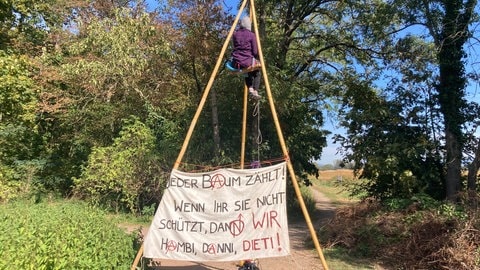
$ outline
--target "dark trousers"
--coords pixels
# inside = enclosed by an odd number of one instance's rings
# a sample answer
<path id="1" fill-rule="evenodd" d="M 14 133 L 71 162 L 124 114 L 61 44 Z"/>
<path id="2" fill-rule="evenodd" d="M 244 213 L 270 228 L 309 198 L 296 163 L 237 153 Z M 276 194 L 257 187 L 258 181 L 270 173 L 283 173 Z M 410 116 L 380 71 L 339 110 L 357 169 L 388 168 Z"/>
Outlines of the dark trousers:
<path id="1" fill-rule="evenodd" d="M 254 70 L 256 71 L 249 72 L 247 77 L 245 77 L 245 82 L 248 88 L 252 87 L 253 88 L 258 91 L 260 87 L 260 85 L 261 75 L 260 70 Z"/>

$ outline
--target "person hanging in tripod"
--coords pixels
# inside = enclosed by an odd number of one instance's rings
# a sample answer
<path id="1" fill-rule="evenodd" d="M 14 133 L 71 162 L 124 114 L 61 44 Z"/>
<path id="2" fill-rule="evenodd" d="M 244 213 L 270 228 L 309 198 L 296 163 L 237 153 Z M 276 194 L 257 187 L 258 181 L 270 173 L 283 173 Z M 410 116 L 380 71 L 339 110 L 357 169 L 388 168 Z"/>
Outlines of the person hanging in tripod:
<path id="1" fill-rule="evenodd" d="M 255 34 L 251 30 L 251 22 L 249 16 L 244 16 L 240 21 L 240 26 L 238 30 L 233 34 L 233 49 L 232 56 L 235 68 L 241 69 L 259 65 L 258 56 L 258 49 L 257 42 Z M 253 98 L 257 99 L 261 98 L 258 92 L 260 85 L 260 72 L 257 68 L 257 70 L 250 71 L 245 78 L 245 83 L 247 86 L 250 94 Z"/>

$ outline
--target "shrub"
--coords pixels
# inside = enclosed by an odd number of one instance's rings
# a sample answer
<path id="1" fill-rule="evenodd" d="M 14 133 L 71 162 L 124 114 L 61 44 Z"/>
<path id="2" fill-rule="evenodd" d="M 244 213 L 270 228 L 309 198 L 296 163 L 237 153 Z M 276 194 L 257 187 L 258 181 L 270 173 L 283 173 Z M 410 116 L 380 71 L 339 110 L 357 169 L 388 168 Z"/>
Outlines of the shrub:
<path id="1" fill-rule="evenodd" d="M 0 206 L 0 233 L 0 269 L 47 269 L 51 270 L 58 269 L 128 269 L 135 252 L 133 245 L 133 236 L 128 235 L 116 226 L 113 222 L 106 219 L 104 212 L 81 203 L 52 203 L 30 204 L 17 202 Z"/>
<path id="2" fill-rule="evenodd" d="M 148 193 L 153 194 L 161 194 L 162 182 L 160 177 L 161 173 L 159 162 L 154 152 L 155 144 L 154 146 L 155 138 L 151 130 L 139 120 L 135 118 L 126 120 L 119 137 L 115 139 L 113 145 L 106 147 L 98 147 L 94 148 L 88 159 L 88 164 L 84 169 L 80 177 L 74 180 L 75 186 L 74 190 L 75 194 L 96 205 L 104 206 L 115 210 L 126 209 L 134 213 L 140 212 L 141 204 L 141 197 Z"/>
<path id="3" fill-rule="evenodd" d="M 294 191 L 294 188 L 290 182 L 287 188 L 287 194 L 288 198 L 287 207 L 288 216 L 292 218 L 298 218 L 303 217 L 303 213 L 298 200 Z M 310 214 L 315 210 L 315 201 L 311 192 L 308 187 L 304 185 L 299 185 L 300 191 L 307 210 Z"/>
<path id="4" fill-rule="evenodd" d="M 0 163 L 0 203 L 3 202 L 7 202 L 12 199 L 18 197 L 23 184 L 21 182 L 17 181 L 11 181 L 14 177 L 15 171 L 11 168 Z"/>
<path id="5" fill-rule="evenodd" d="M 21 198 L 32 198 L 36 199 L 43 190 L 43 186 L 40 182 L 37 173 L 44 167 L 44 162 L 40 160 L 31 159 L 33 160 L 23 160 L 25 161 L 17 160 L 10 167 L 0 163 L 0 203 L 8 202 L 9 200 Z"/>

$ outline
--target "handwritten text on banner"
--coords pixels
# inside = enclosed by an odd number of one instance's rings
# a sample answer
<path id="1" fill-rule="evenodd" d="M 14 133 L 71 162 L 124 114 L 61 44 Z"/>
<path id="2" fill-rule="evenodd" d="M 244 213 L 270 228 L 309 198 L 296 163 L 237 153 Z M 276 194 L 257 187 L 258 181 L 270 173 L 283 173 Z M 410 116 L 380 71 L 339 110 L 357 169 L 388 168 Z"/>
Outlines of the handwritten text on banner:
<path id="1" fill-rule="evenodd" d="M 195 261 L 227 261 L 254 258 L 285 256 L 289 254 L 289 243 L 286 210 L 286 195 L 285 191 L 286 175 L 286 162 L 269 167 L 253 169 L 222 169 L 205 173 L 187 173 L 173 170 L 166 189 L 144 243 L 144 256 L 148 258 L 158 258 Z"/>

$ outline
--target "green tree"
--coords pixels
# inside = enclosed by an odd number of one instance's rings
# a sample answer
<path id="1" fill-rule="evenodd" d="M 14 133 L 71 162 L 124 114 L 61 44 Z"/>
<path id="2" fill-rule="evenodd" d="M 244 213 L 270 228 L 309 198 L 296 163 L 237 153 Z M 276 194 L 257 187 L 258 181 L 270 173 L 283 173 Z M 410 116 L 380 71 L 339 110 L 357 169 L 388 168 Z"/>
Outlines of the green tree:
<path id="1" fill-rule="evenodd" d="M 82 165 L 86 160 L 92 147 L 110 145 L 120 129 L 123 119 L 135 114 L 144 121 L 149 121 L 157 134 L 170 133 L 181 127 L 173 127 L 178 113 L 183 110 L 185 96 L 177 91 L 173 57 L 168 26 L 157 23 L 154 18 L 139 6 L 137 10 L 129 8 L 112 9 L 112 12 L 104 12 L 113 17 L 95 17 L 96 12 L 91 11 L 90 16 L 78 18 L 75 22 L 76 31 L 63 33 L 66 38 L 58 45 L 58 49 L 52 48 L 42 56 L 42 76 L 45 90 L 42 94 L 42 113 L 41 125 L 50 159 L 46 180 L 50 186 L 55 187 L 67 193 L 72 185 L 71 178 L 79 175 Z M 86 14 L 89 9 L 80 11 Z"/>
<path id="2" fill-rule="evenodd" d="M 416 192 L 425 192 L 439 199 L 446 198 L 454 200 L 461 188 L 461 168 L 466 142 L 465 126 L 478 118 L 474 115 L 477 106 L 468 103 L 465 97 L 466 80 L 464 47 L 471 35 L 469 28 L 475 17 L 473 11 L 477 1 L 395 1 L 387 5 L 381 2 L 374 2 L 367 8 L 374 12 L 364 12 L 369 19 L 360 28 L 360 32 L 368 40 L 371 33 L 377 31 L 384 35 L 372 35 L 378 38 L 371 41 L 384 46 L 383 62 L 376 62 L 385 70 L 383 80 L 390 79 L 390 85 L 382 87 L 386 94 L 381 94 L 373 90 L 373 80 L 366 77 L 362 89 L 373 94 L 365 96 L 354 94 L 360 81 L 354 80 L 344 101 L 345 125 L 349 130 L 344 146 L 354 151 L 346 157 L 354 160 L 359 171 L 362 166 L 364 175 L 369 179 L 367 189 L 370 195 L 382 197 L 397 196 L 408 196 Z M 378 23 L 378 28 L 372 26 L 376 18 L 389 18 Z M 402 187 L 407 180 L 410 184 Z M 393 72 L 390 78 L 388 72 Z M 410 175 L 406 179 L 403 175 Z"/>
<path id="3" fill-rule="evenodd" d="M 0 194 L 0 201 L 6 200 L 12 197 L 18 196 L 20 191 L 19 187 L 24 186 L 23 190 L 28 191 L 32 184 L 32 179 L 42 167 L 40 163 L 30 163 L 30 167 L 33 171 L 24 171 L 26 163 L 30 160 L 38 158 L 40 147 L 38 132 L 36 125 L 36 115 L 37 89 L 30 75 L 32 66 L 28 58 L 15 55 L 7 55 L 4 51 L 0 51 L 0 188 L 2 191 Z"/>
<path id="4" fill-rule="evenodd" d="M 117 211 L 122 210 L 128 210 L 136 214 L 146 205 L 154 204 L 163 187 L 162 180 L 162 172 L 158 156 L 155 152 L 155 137 L 152 131 L 137 118 L 133 117 L 131 119 L 124 121 L 124 126 L 111 146 L 101 147 L 94 147 L 88 158 L 88 162 L 80 177 L 74 180 L 75 186 L 74 190 L 75 194 L 97 205 L 106 206 Z"/>
<path id="5" fill-rule="evenodd" d="M 382 94 L 368 82 L 363 82 L 353 78 L 343 101 L 348 105 L 348 110 L 342 112 L 346 120 L 344 124 L 347 128 L 348 140 L 343 141 L 345 147 L 349 149 L 346 160 L 353 160 L 356 172 L 361 172 L 362 183 L 353 191 L 382 200 L 394 197 L 408 198 L 418 193 L 425 193 L 437 199 L 443 199 L 445 194 L 442 170 L 442 164 L 438 151 L 438 142 L 432 141 L 429 136 L 433 130 L 429 124 L 421 106 L 422 102 L 426 104 L 424 93 L 418 88 L 413 92 L 397 87 L 391 88 L 398 95 L 390 97 L 386 94 Z M 342 141 L 342 137 L 337 139 Z"/>
<path id="6" fill-rule="evenodd" d="M 342 96 L 345 90 L 344 76 L 350 73 L 349 64 L 358 63 L 372 64 L 369 60 L 371 56 L 379 55 L 379 49 L 365 42 L 365 45 L 359 42 L 358 34 L 356 28 L 360 20 L 356 21 L 350 20 L 351 16 L 348 12 L 359 4 L 340 1 L 307 1 L 259 1 L 257 7 L 260 23 L 266 25 L 259 30 L 264 32 L 265 38 L 263 42 L 270 81 L 274 93 L 276 105 L 295 168 L 298 172 L 316 173 L 316 166 L 311 162 L 321 157 L 322 149 L 326 144 L 326 136 L 330 133 L 323 129 L 325 115 L 325 111 L 336 109 L 338 98 Z M 267 133 L 265 137 L 272 139 L 271 148 L 275 149 L 276 144 L 274 130 L 267 117 Z"/>
<path id="7" fill-rule="evenodd" d="M 40 178 L 41 173 L 45 166 L 45 159 L 42 135 L 42 131 L 38 123 L 39 116 L 38 107 L 38 101 L 41 95 L 42 89 L 37 77 L 39 69 L 37 65 L 36 56 L 40 55 L 43 47 L 47 46 L 49 34 L 55 32 L 56 27 L 62 27 L 63 15 L 68 13 L 65 3 L 53 0 L 32 1 L 28 0 L 8 0 L 0 2 L 0 62 L 1 85 L 0 104 L 0 140 L 1 144 L 0 165 L 2 169 L 2 181 L 12 180 L 23 187 L 17 195 L 31 191 L 32 184 L 38 187 L 42 186 Z"/>
<path id="8" fill-rule="evenodd" d="M 471 35 L 469 28 L 475 18 L 474 10 L 477 0 L 457 1 L 424 1 L 420 2 L 410 1 L 398 1 L 399 14 L 406 25 L 419 24 L 425 26 L 434 43 L 439 79 L 435 86 L 438 94 L 434 97 L 439 106 L 444 128 L 443 132 L 444 140 L 446 174 L 445 178 L 446 196 L 448 200 L 454 200 L 461 189 L 461 172 L 465 141 L 464 127 L 468 119 L 466 112 L 467 104 L 465 97 L 466 78 L 465 69 L 465 55 L 464 47 Z"/>
<path id="9" fill-rule="evenodd" d="M 195 100 L 192 100 L 194 104 L 198 103 L 197 99 L 200 97 L 211 75 L 213 68 L 225 39 L 225 34 L 233 19 L 223 11 L 221 1 L 215 0 L 208 1 L 171 1 L 168 10 L 171 15 L 168 19 L 174 18 L 173 23 L 181 32 L 181 46 L 178 50 L 179 58 L 178 62 L 180 69 L 191 80 L 185 81 L 191 84 L 183 86 L 193 90 Z M 211 90 L 209 94 L 209 99 L 210 111 L 205 113 L 205 121 L 209 118 L 211 131 L 205 130 L 200 131 L 211 138 L 212 144 L 206 144 L 203 153 L 209 153 L 207 158 L 204 154 L 195 158 L 198 160 L 208 160 L 210 156 L 218 159 L 222 150 L 222 145 L 220 128 L 219 103 L 222 102 L 217 92 L 218 83 Z"/>
<path id="10" fill-rule="evenodd" d="M 472 22 L 474 8 L 477 2 L 476 0 L 460 1 L 440 1 L 440 4 L 443 9 L 443 16 L 439 18 L 435 18 L 430 14 L 438 9 L 426 5 L 424 6 L 427 26 L 433 39 L 438 51 L 439 73 L 440 81 L 437 87 L 440 109 L 444 117 L 445 133 L 446 163 L 447 170 L 446 174 L 446 194 L 448 199 L 454 201 L 461 188 L 461 167 L 463 148 L 465 140 L 462 128 L 466 121 L 464 111 L 466 107 L 465 94 L 466 79 L 465 74 L 464 60 L 465 56 L 464 46 L 470 35 L 469 26 Z"/>
<path id="11" fill-rule="evenodd" d="M 71 1 L 65 0 L 5 0 L 0 3 L 0 17 L 1 21 L 0 30 L 0 49 L 10 49 L 19 53 L 33 56 L 39 54 L 46 41 L 50 35 L 56 36 L 57 30 L 62 28 L 66 17 L 72 12 L 71 7 Z"/>

